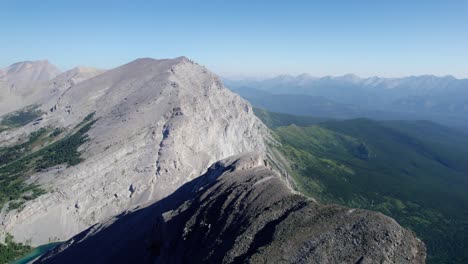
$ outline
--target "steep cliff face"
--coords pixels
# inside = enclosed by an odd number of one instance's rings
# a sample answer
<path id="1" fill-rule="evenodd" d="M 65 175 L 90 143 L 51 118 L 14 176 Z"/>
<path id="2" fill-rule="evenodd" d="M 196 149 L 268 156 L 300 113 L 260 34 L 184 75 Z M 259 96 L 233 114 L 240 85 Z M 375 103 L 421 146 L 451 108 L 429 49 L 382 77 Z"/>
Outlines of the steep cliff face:
<path id="1" fill-rule="evenodd" d="M 83 162 L 73 167 L 60 166 L 32 175 L 28 181 L 43 186 L 47 193 L 27 203 L 23 209 L 12 211 L 2 217 L 2 227 L 19 241 L 31 241 L 34 246 L 54 240 L 65 240 L 94 224 L 135 206 L 150 204 L 166 196 L 186 182 L 200 175 L 215 161 L 240 153 L 256 150 L 261 152 L 265 150 L 264 136 L 268 131 L 255 116 L 249 104 L 223 86 L 217 77 L 205 68 L 183 57 L 168 60 L 140 59 L 77 83 L 63 82 L 51 83 L 50 89 L 55 95 L 41 104 L 40 109 L 46 113 L 38 124 L 26 126 L 10 133 L 11 142 L 22 133 L 26 133 L 41 127 L 57 127 L 71 130 L 87 116 L 94 113 L 95 122 L 88 134 L 90 140 L 81 147 Z"/>
<path id="2" fill-rule="evenodd" d="M 412 233 L 399 226 L 394 220 L 379 213 L 331 205 L 327 206 L 321 205 L 300 195 L 294 194 L 286 186 L 278 174 L 269 169 L 265 164 L 264 156 L 256 154 L 248 154 L 230 158 L 216 163 L 202 176 L 184 185 L 171 195 L 149 207 L 131 212 L 127 212 L 95 226 L 76 236 L 40 259 L 39 263 L 256 263 L 425 263 L 425 249 L 423 243 Z"/>

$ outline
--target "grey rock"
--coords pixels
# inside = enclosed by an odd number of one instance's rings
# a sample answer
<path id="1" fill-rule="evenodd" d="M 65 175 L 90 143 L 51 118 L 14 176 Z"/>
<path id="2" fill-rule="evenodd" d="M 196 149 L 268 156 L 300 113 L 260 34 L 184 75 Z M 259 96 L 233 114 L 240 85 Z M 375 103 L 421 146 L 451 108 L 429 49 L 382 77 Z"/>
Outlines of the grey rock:
<path id="1" fill-rule="evenodd" d="M 147 206 L 167 196 L 183 184 L 204 173 L 212 163 L 230 156 L 251 151 L 265 151 L 264 137 L 269 131 L 254 114 L 248 103 L 224 87 L 217 77 L 204 67 L 193 62 L 184 57 L 174 59 L 158 60 L 146 58 L 137 60 L 106 72 L 92 71 L 98 75 L 84 75 L 85 71 L 79 71 L 85 80 L 78 79 L 74 71 L 61 74 L 49 83 L 49 98 L 38 103 L 46 114 L 37 126 L 29 125 L 3 134 L 1 139 L 7 142 L 16 142 L 18 138 L 40 127 L 60 127 L 70 131 L 89 114 L 95 112 L 96 122 L 88 133 L 90 140 L 80 148 L 84 162 L 72 167 L 64 166 L 30 175 L 28 182 L 38 184 L 47 190 L 55 190 L 26 203 L 22 210 L 14 210 L 0 216 L 0 238 L 2 231 L 10 233 L 20 242 L 30 241 L 33 246 L 47 243 L 51 239 L 66 240 L 92 225 L 136 206 Z M 79 210 L 74 209 L 79 200 Z"/>
<path id="2" fill-rule="evenodd" d="M 291 191 L 277 173 L 264 166 L 263 155 L 248 154 L 227 159 L 216 163 L 202 176 L 184 185 L 171 195 L 147 208 L 127 212 L 88 229 L 39 259 L 37 263 L 424 263 L 426 254 L 424 245 L 413 233 L 402 228 L 394 220 L 379 213 L 333 205 L 321 205 Z"/>

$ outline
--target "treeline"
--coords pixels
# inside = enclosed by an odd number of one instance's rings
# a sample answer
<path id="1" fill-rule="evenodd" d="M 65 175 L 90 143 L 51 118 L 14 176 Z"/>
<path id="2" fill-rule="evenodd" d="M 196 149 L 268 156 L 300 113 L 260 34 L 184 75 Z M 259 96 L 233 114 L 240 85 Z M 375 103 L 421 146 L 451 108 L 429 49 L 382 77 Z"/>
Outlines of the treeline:
<path id="1" fill-rule="evenodd" d="M 61 129 L 55 129 L 49 133 L 50 130 L 42 128 L 30 134 L 28 141 L 19 145 L 0 149 L 0 209 L 7 202 L 11 201 L 9 209 L 13 209 L 20 208 L 25 201 L 35 198 L 45 192 L 37 186 L 25 184 L 24 179 L 28 174 L 44 170 L 57 165 L 66 164 L 69 166 L 73 166 L 83 161 L 78 150 L 79 146 L 88 140 L 87 133 L 96 120 L 92 120 L 92 115 L 89 115 L 84 119 L 88 121 L 81 123 L 81 127 L 72 134 L 56 141 L 32 153 L 32 146 L 44 141 L 46 139 L 51 140 L 61 134 Z"/>
<path id="2" fill-rule="evenodd" d="M 46 192 L 37 185 L 26 184 L 24 180 L 29 173 L 45 170 L 56 165 L 65 164 L 72 166 L 81 162 L 80 154 L 78 151 L 79 146 L 86 142 L 88 138 L 86 134 L 96 121 L 92 119 L 94 114 L 90 114 L 75 128 L 75 132 L 60 139 L 58 138 L 64 130 L 59 128 L 53 129 L 42 128 L 30 134 L 27 141 L 10 147 L 0 148 L 0 211 L 6 203 L 9 203 L 8 209 L 11 210 L 21 208 L 27 200 L 32 200 Z M 4 263 L 8 263 L 24 255 L 31 250 L 30 246 L 19 243 L 15 243 L 10 235 L 7 236 L 4 244 L 0 243 L 0 264 Z M 24 123 L 32 118 L 35 114 L 24 112 L 10 116 L 7 123 L 12 124 Z M 56 141 L 36 151 L 32 152 L 34 147 L 54 140 Z"/>
<path id="3" fill-rule="evenodd" d="M 47 133 L 47 129 L 43 128 L 33 132 L 29 135 L 28 141 L 10 147 L 0 148 L 0 167 L 19 159 L 31 150 L 32 145 L 39 139 Z"/>
<path id="4" fill-rule="evenodd" d="M 41 111 L 36 109 L 36 106 L 33 106 L 5 115 L 1 121 L 0 120 L 0 125 L 2 125 L 8 127 L 19 127 L 27 124 L 33 121 L 38 118 L 42 115 Z"/>
<path id="5" fill-rule="evenodd" d="M 35 156 L 39 158 L 35 167 L 37 171 L 39 171 L 61 164 L 66 164 L 69 166 L 73 166 L 79 164 L 82 160 L 78 151 L 79 146 L 80 146 L 88 140 L 86 133 L 96 121 L 92 121 L 87 123 L 75 133 L 44 148 L 37 152 Z"/>

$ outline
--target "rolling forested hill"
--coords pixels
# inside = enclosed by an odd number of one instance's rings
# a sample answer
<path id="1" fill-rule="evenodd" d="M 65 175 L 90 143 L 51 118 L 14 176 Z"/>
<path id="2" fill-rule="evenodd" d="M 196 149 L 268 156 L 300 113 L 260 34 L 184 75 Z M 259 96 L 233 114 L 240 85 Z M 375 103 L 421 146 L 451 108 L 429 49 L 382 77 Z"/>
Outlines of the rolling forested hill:
<path id="1" fill-rule="evenodd" d="M 337 203 L 349 206 L 379 211 L 396 219 L 399 223 L 415 232 L 427 245 L 429 254 L 428 263 L 468 263 L 468 186 L 468 134 L 427 121 L 374 121 L 369 119 L 335 120 L 324 120 L 273 113 L 257 109 L 256 114 L 273 129 L 278 139 L 282 143 L 281 150 L 290 160 L 290 172 L 295 180 L 299 190 L 326 203 Z"/>

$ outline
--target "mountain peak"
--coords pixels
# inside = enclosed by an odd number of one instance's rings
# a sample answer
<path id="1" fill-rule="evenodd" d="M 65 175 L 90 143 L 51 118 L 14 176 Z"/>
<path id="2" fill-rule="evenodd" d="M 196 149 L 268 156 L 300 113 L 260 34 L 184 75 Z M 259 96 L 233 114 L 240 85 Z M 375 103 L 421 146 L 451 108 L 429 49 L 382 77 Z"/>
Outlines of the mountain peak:
<path id="1" fill-rule="evenodd" d="M 145 64 L 154 63 L 171 62 L 175 63 L 186 62 L 191 62 L 193 61 L 184 56 L 178 56 L 180 57 L 173 58 L 155 59 L 156 58 L 146 57 L 138 58 L 124 65 L 135 64 Z"/>
<path id="2" fill-rule="evenodd" d="M 42 93 L 43 88 L 47 89 L 47 85 L 46 83 L 60 74 L 60 70 L 46 60 L 42 60 L 38 61 L 24 61 L 15 63 L 5 68 L 0 71 L 0 114 L 4 114 L 8 112 L 13 111 L 25 106 L 29 105 L 32 101 L 37 100 L 37 96 Z"/>
<path id="3" fill-rule="evenodd" d="M 331 77 L 331 79 L 339 80 L 341 81 L 354 83 L 358 82 L 362 80 L 360 77 L 354 74 L 349 73 L 341 76 Z"/>
<path id="4" fill-rule="evenodd" d="M 99 69 L 92 67 L 82 66 L 78 66 L 70 70 L 64 72 L 60 74 L 55 78 L 53 80 L 55 87 L 61 87 L 65 89 L 70 85 L 73 85 L 74 85 L 81 82 L 101 74 L 105 72 L 105 70 Z M 66 83 L 70 84 L 66 85 L 64 84 Z"/>
<path id="5" fill-rule="evenodd" d="M 19 86 L 26 86 L 31 84 L 35 82 L 46 81 L 50 80 L 59 74 L 60 74 L 60 70 L 55 66 L 46 60 L 42 60 L 38 61 L 28 61 L 18 62 L 11 65 L 4 69 L 7 80 L 10 85 Z"/>
<path id="6" fill-rule="evenodd" d="M 93 72 L 98 71 L 105 71 L 105 70 L 92 67 L 84 66 L 79 66 L 72 68 L 71 72 L 72 71 L 79 73 Z"/>
<path id="7" fill-rule="evenodd" d="M 89 116 L 97 118 L 89 133 L 82 154 L 83 162 L 72 167 L 64 167 L 56 174 L 47 174 L 55 179 L 50 183 L 61 191 L 46 194 L 26 205 L 21 212 L 11 213 L 3 222 L 6 230 L 21 242 L 32 237 L 32 245 L 44 244 L 53 236 L 64 240 L 95 223 L 135 206 L 143 205 L 162 199 L 184 183 L 202 174 L 213 162 L 238 154 L 255 151 L 266 151 L 263 136 L 268 131 L 254 114 L 250 105 L 245 101 L 225 88 L 216 76 L 205 68 L 184 57 L 164 59 L 141 58 L 78 83 L 69 82 L 69 77 L 75 78 L 76 72 L 83 74 L 83 69 L 76 68 L 64 73 L 49 83 L 56 92 L 49 95 L 47 101 L 40 104 L 41 110 L 48 113 L 38 126 L 72 129 Z M 48 219 L 54 223 L 49 230 L 39 229 L 40 219 Z M 240 169 L 255 165 L 258 160 L 236 163 L 236 168 Z M 54 203 L 53 210 L 36 210 L 42 203 Z M 63 215 L 72 220 L 60 222 L 58 215 Z M 69 204 L 77 204 L 79 208 L 70 211 Z M 78 172 L 80 181 L 73 176 Z"/>
<path id="8" fill-rule="evenodd" d="M 11 74 L 14 73 L 27 70 L 30 69 L 35 69 L 40 68 L 38 69 L 47 68 L 50 72 L 52 74 L 56 74 L 60 73 L 60 71 L 57 67 L 52 64 L 47 60 L 40 60 L 36 61 L 23 61 L 14 63 L 9 66 L 5 69 L 6 72 Z"/>

